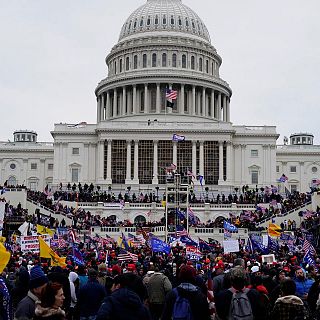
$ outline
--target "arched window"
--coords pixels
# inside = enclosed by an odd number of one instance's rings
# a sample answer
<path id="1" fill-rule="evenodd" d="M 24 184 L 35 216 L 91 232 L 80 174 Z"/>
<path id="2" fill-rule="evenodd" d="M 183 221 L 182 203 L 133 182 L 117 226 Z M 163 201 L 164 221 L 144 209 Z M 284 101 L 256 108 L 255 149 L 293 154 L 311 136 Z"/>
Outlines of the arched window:
<path id="1" fill-rule="evenodd" d="M 167 55 L 168 54 L 164 53 L 162 55 L 162 67 L 166 67 L 167 65 Z"/>
<path id="2" fill-rule="evenodd" d="M 189 22 L 188 18 L 185 18 L 185 23 L 186 27 L 189 27 Z"/>
<path id="3" fill-rule="evenodd" d="M 177 67 L 177 56 L 174 52 L 172 55 L 172 67 Z"/>
<path id="4" fill-rule="evenodd" d="M 158 54 L 154 53 L 152 55 L 152 67 L 156 67 L 157 63 L 157 55 Z"/>
<path id="5" fill-rule="evenodd" d="M 193 19 L 192 22 L 192 28 L 195 29 L 195 24 Z"/>
<path id="6" fill-rule="evenodd" d="M 201 71 L 202 73 L 203 69 L 203 59 L 201 58 L 199 58 L 199 71 Z"/>
<path id="7" fill-rule="evenodd" d="M 146 222 L 146 218 L 144 216 L 140 215 L 139 215 L 134 219 L 134 223 L 137 224 L 145 223 Z"/>
<path id="8" fill-rule="evenodd" d="M 174 25 L 175 23 L 174 17 L 172 14 L 170 21 L 171 25 Z"/>
<path id="9" fill-rule="evenodd" d="M 7 186 L 16 186 L 17 182 L 16 178 L 14 176 L 10 176 L 7 181 Z"/>
<path id="10" fill-rule="evenodd" d="M 158 15 L 156 15 L 155 20 L 155 25 L 158 25 L 159 21 Z"/>
<path id="11" fill-rule="evenodd" d="M 145 54 L 143 54 L 143 68 L 146 68 L 147 66 L 147 55 Z"/>
<path id="12" fill-rule="evenodd" d="M 191 69 L 194 70 L 195 68 L 195 57 L 193 56 L 191 56 Z"/>
<path id="13" fill-rule="evenodd" d="M 206 60 L 206 73 L 209 73 L 209 62 L 210 61 Z"/>
<path id="14" fill-rule="evenodd" d="M 186 56 L 184 53 L 182 56 L 182 68 L 186 68 Z"/>
<path id="15" fill-rule="evenodd" d="M 147 21 L 147 26 L 149 26 L 151 22 L 151 19 L 149 15 Z"/>
<path id="16" fill-rule="evenodd" d="M 134 57 L 134 69 L 137 69 L 138 60 L 138 56 L 136 54 Z"/>
<path id="17" fill-rule="evenodd" d="M 143 25 L 143 16 L 140 21 L 140 27 L 144 26 Z"/>
<path id="18" fill-rule="evenodd" d="M 165 15 L 164 15 L 162 20 L 162 24 L 165 25 L 167 24 L 167 20 Z"/>
<path id="19" fill-rule="evenodd" d="M 180 16 L 179 15 L 178 22 L 179 26 L 182 26 L 182 21 Z"/>
<path id="20" fill-rule="evenodd" d="M 115 60 L 114 65 L 114 74 L 118 73 L 117 72 L 117 63 Z"/>
<path id="21" fill-rule="evenodd" d="M 129 69 L 129 57 L 126 57 L 126 71 L 130 70 Z"/>
<path id="22" fill-rule="evenodd" d="M 134 23 L 134 30 L 137 26 L 137 18 Z"/>
<path id="23" fill-rule="evenodd" d="M 119 71 L 121 74 L 122 70 L 122 59 L 120 59 L 119 64 Z"/>

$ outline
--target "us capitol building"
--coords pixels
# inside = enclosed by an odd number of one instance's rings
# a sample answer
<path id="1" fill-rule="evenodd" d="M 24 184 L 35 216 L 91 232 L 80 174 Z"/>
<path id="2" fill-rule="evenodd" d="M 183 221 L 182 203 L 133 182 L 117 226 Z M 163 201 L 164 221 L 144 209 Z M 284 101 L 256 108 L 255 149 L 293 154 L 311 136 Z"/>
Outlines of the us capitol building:
<path id="1" fill-rule="evenodd" d="M 149 0 L 131 14 L 122 26 L 118 42 L 107 56 L 108 76 L 99 82 L 95 91 L 97 102 L 97 124 L 82 123 L 75 125 L 56 123 L 52 132 L 54 143 L 38 143 L 36 131 L 20 130 L 14 132 L 14 142 L 0 142 L 0 186 L 6 181 L 8 185 L 23 184 L 32 189 L 43 190 L 46 185 L 55 187 L 61 183 L 86 182 L 101 186 L 105 189 L 111 186 L 115 190 L 123 190 L 129 186 L 134 190 L 152 190 L 156 187 L 164 188 L 167 167 L 174 163 L 179 171 L 190 171 L 196 176 L 203 175 L 205 186 L 210 189 L 229 192 L 245 184 L 255 187 L 276 184 L 277 179 L 284 173 L 292 190 L 307 191 L 313 180 L 319 178 L 320 162 L 320 146 L 313 145 L 313 134 L 294 134 L 281 146 L 276 146 L 278 135 L 275 126 L 254 127 L 234 125 L 231 121 L 232 91 L 228 83 L 219 76 L 222 59 L 211 42 L 208 30 L 197 14 L 179 0 Z M 166 87 L 178 92 L 173 108 L 166 108 Z M 174 134 L 186 137 L 184 141 L 176 142 L 171 140 Z"/>

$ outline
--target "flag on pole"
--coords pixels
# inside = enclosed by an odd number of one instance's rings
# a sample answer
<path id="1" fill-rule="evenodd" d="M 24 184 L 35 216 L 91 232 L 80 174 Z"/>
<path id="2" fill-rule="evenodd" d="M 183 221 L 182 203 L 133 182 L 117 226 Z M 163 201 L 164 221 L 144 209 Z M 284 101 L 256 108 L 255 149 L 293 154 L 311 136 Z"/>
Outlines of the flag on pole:
<path id="1" fill-rule="evenodd" d="M 225 220 L 224 219 L 223 225 L 224 229 L 231 232 L 235 232 L 238 231 L 238 228 L 234 225 Z"/>
<path id="2" fill-rule="evenodd" d="M 47 258 L 51 259 L 51 266 L 57 266 L 64 267 L 66 266 L 65 259 L 67 258 L 63 257 L 60 257 L 56 252 L 51 249 L 43 239 L 40 235 L 38 238 L 39 242 L 40 252 L 39 256 L 43 258 Z"/>
<path id="3" fill-rule="evenodd" d="M 120 251 L 117 257 L 118 260 L 121 261 L 128 261 L 132 260 L 134 263 L 138 262 L 138 255 L 132 253 L 127 251 L 124 249 L 120 249 Z"/>
<path id="4" fill-rule="evenodd" d="M 37 224 L 36 229 L 37 227 L 37 233 L 42 235 L 47 234 L 51 236 L 52 237 L 55 233 L 55 229 L 51 229 L 48 227 Z"/>
<path id="5" fill-rule="evenodd" d="M 284 183 L 285 182 L 289 179 L 288 178 L 285 174 L 281 174 L 283 175 L 276 181 Z"/>
<path id="6" fill-rule="evenodd" d="M 165 105 L 169 108 L 173 108 L 174 104 L 174 100 L 178 99 L 177 98 L 177 91 L 173 90 L 169 88 L 166 88 L 166 99 L 167 105 Z"/>
<path id="7" fill-rule="evenodd" d="M 269 236 L 279 237 L 280 236 L 282 231 L 281 227 L 277 225 L 274 223 L 270 223 L 268 227 L 268 232 Z"/>
<path id="8" fill-rule="evenodd" d="M 3 244 L 4 243 L 0 243 L 0 273 L 2 273 L 4 269 L 7 265 L 10 259 L 10 252 L 8 252 Z"/>
<path id="9" fill-rule="evenodd" d="M 172 141 L 178 142 L 183 141 L 185 141 L 185 136 L 180 135 L 176 134 L 173 134 L 172 139 Z"/>

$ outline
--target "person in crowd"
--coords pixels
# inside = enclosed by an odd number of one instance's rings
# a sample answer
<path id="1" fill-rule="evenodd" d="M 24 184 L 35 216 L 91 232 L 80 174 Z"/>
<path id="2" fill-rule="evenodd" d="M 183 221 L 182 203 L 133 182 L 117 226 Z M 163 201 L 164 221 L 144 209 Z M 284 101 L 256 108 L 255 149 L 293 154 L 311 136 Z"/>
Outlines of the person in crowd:
<path id="1" fill-rule="evenodd" d="M 298 320 L 302 320 L 306 319 L 306 315 L 307 315 L 305 307 L 303 301 L 299 297 L 295 295 L 296 289 L 296 282 L 289 278 L 285 278 L 280 284 L 280 288 L 281 296 L 277 299 L 274 307 L 271 314 L 271 319 L 276 320 L 289 320 L 293 319 Z"/>
<path id="2" fill-rule="evenodd" d="M 215 295 L 223 289 L 224 273 L 224 264 L 220 259 L 219 261 L 215 266 L 215 273 L 213 279 L 213 291 Z"/>
<path id="3" fill-rule="evenodd" d="M 169 281 L 168 277 L 161 272 L 160 273 L 157 267 L 155 271 L 151 276 L 146 286 L 148 293 L 149 309 L 153 320 L 159 320 L 162 313 L 165 301 L 166 296 L 172 288 L 171 282 Z"/>
<path id="4" fill-rule="evenodd" d="M 41 293 L 43 289 L 47 285 L 48 279 L 39 265 L 36 265 L 31 269 L 30 274 L 29 290 L 26 297 L 21 300 L 18 304 L 14 317 L 16 319 L 21 319 L 25 320 L 29 319 L 33 319 L 35 314 L 35 302 L 41 298 Z"/>
<path id="5" fill-rule="evenodd" d="M 68 317 L 68 319 L 73 319 L 73 314 L 74 316 L 75 309 L 77 302 L 77 297 L 76 293 L 79 286 L 79 283 L 78 274 L 72 271 L 69 274 L 70 289 L 71 297 L 71 302 Z"/>
<path id="6" fill-rule="evenodd" d="M 306 278 L 306 276 L 305 272 L 302 268 L 298 268 L 295 273 L 296 294 L 296 295 L 303 300 L 301 301 L 307 301 L 309 291 L 314 281 L 310 279 Z"/>
<path id="7" fill-rule="evenodd" d="M 210 320 L 210 315 L 209 306 L 206 298 L 201 291 L 201 289 L 195 286 L 196 278 L 196 269 L 189 265 L 181 265 L 178 276 L 180 283 L 178 287 L 170 291 L 167 295 L 163 312 L 160 320 L 171 320 L 174 311 L 174 307 L 176 302 L 180 297 L 187 300 L 190 306 L 191 315 L 192 319 L 197 320 Z"/>
<path id="8" fill-rule="evenodd" d="M 0 319 L 3 320 L 11 320 L 12 318 L 12 308 L 11 297 L 8 289 L 4 279 L 2 275 L 0 275 Z"/>
<path id="9" fill-rule="evenodd" d="M 77 272 L 79 277 L 79 285 L 80 289 L 82 287 L 86 284 L 88 280 L 88 276 L 87 276 L 85 267 L 83 265 L 79 265 L 78 268 Z"/>
<path id="10" fill-rule="evenodd" d="M 14 313 L 16 309 L 18 304 L 23 298 L 27 296 L 29 288 L 30 275 L 29 274 L 25 267 L 21 266 L 17 275 L 17 280 L 16 278 L 15 286 L 12 290 L 11 292 L 12 300 L 12 304 Z"/>
<path id="11" fill-rule="evenodd" d="M 106 286 L 106 282 L 107 274 L 106 276 L 107 268 L 107 267 L 105 263 L 100 263 L 98 267 L 98 275 L 97 279 L 100 284 L 105 287 Z"/>
<path id="12" fill-rule="evenodd" d="M 98 273 L 95 269 L 89 269 L 88 274 L 88 282 L 79 289 L 78 304 L 80 316 L 80 320 L 94 320 L 97 314 L 101 304 L 106 295 L 105 288 L 99 283 L 97 279 Z"/>
<path id="13" fill-rule="evenodd" d="M 66 313 L 62 308 L 64 300 L 63 286 L 57 282 L 53 282 L 49 281 L 42 290 L 41 293 L 40 300 L 36 302 L 35 313 L 34 320 L 38 320 L 42 319 L 49 320 L 66 320 Z"/>
<path id="14" fill-rule="evenodd" d="M 229 317 L 232 312 L 231 305 L 232 307 L 232 301 L 235 294 L 242 294 L 242 298 L 249 300 L 250 307 L 248 311 L 250 316 L 254 319 L 265 320 L 265 309 L 261 300 L 258 292 L 254 289 L 246 289 L 247 281 L 247 276 L 245 271 L 242 267 L 238 266 L 230 269 L 230 276 L 231 288 L 223 290 L 215 296 L 216 310 L 220 320 L 226 320 L 230 319 Z"/>

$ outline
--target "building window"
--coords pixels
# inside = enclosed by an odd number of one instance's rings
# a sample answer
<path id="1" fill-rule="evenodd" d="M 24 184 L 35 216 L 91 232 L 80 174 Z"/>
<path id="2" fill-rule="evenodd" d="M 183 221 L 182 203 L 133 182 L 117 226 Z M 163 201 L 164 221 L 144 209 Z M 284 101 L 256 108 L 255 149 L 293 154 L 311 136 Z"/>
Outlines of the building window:
<path id="1" fill-rule="evenodd" d="M 315 167 L 312 167 L 312 173 L 316 173 L 318 171 L 317 167 L 313 166 Z"/>
<path id="2" fill-rule="evenodd" d="M 16 178 L 14 176 L 10 176 L 7 181 L 7 186 L 16 186 L 17 182 Z"/>
<path id="3" fill-rule="evenodd" d="M 182 21 L 180 16 L 179 15 L 178 22 L 179 26 L 182 26 Z"/>
<path id="4" fill-rule="evenodd" d="M 75 183 L 79 182 L 79 169 L 77 168 L 72 168 L 71 171 L 71 180 L 74 184 Z"/>
<path id="5" fill-rule="evenodd" d="M 140 27 L 144 26 L 143 25 L 143 16 L 140 21 Z"/>
<path id="6" fill-rule="evenodd" d="M 165 25 L 167 24 L 167 22 L 166 17 L 164 14 L 162 22 L 164 26 Z"/>
<path id="7" fill-rule="evenodd" d="M 31 170 L 36 170 L 37 168 L 37 163 L 31 163 Z"/>
<path id="8" fill-rule="evenodd" d="M 10 169 L 14 170 L 16 167 L 17 166 L 13 163 L 10 164 Z"/>
<path id="9" fill-rule="evenodd" d="M 157 61 L 157 55 L 158 54 L 154 53 L 152 55 L 152 67 L 156 67 Z"/>
<path id="10" fill-rule="evenodd" d="M 276 172 L 279 173 L 280 169 L 279 170 L 279 165 L 277 165 L 276 168 Z"/>
<path id="11" fill-rule="evenodd" d="M 143 68 L 146 68 L 147 66 L 147 55 L 145 54 L 143 54 Z"/>
<path id="12" fill-rule="evenodd" d="M 258 171 L 251 171 L 251 183 L 257 185 L 258 183 Z"/>
<path id="13" fill-rule="evenodd" d="M 174 16 L 171 16 L 171 21 L 170 19 L 171 25 L 173 25 L 175 24 Z"/>
<path id="14" fill-rule="evenodd" d="M 195 68 L 195 57 L 193 56 L 191 56 L 191 69 L 194 70 Z"/>
<path id="15" fill-rule="evenodd" d="M 182 56 L 182 68 L 186 68 L 186 56 L 184 53 Z"/>
<path id="16" fill-rule="evenodd" d="M 149 15 L 147 21 L 147 26 L 149 26 L 151 22 L 151 19 Z"/>
<path id="17" fill-rule="evenodd" d="M 186 27 L 189 27 L 189 22 L 188 18 L 185 18 L 185 23 Z"/>
<path id="18" fill-rule="evenodd" d="M 79 155 L 79 148 L 72 148 L 72 155 Z"/>
<path id="19" fill-rule="evenodd" d="M 129 57 L 126 57 L 126 71 L 130 70 L 129 69 Z"/>
<path id="20" fill-rule="evenodd" d="M 138 61 L 138 57 L 136 54 L 134 57 L 134 69 L 137 69 Z"/>
<path id="21" fill-rule="evenodd" d="M 159 22 L 158 15 L 156 15 L 155 20 L 155 25 L 158 25 Z"/>
<path id="22" fill-rule="evenodd" d="M 251 157 L 258 157 L 258 150 L 254 149 L 252 149 L 251 152 Z"/>
<path id="23" fill-rule="evenodd" d="M 119 64 L 119 71 L 121 74 L 122 70 L 122 59 L 120 59 Z"/>
<path id="24" fill-rule="evenodd" d="M 162 55 L 162 67 L 166 67 L 167 65 L 167 55 L 168 54 L 164 53 Z"/>
<path id="25" fill-rule="evenodd" d="M 201 58 L 199 58 L 199 71 L 202 72 L 203 70 L 203 59 Z"/>
<path id="26" fill-rule="evenodd" d="M 137 18 L 134 23 L 134 30 L 136 28 L 137 24 Z"/>
<path id="27" fill-rule="evenodd" d="M 291 193 L 298 191 L 297 190 L 297 185 L 293 184 L 292 186 L 291 184 Z"/>
<path id="28" fill-rule="evenodd" d="M 172 56 L 172 67 L 177 67 L 177 55 L 174 53 Z"/>
<path id="29" fill-rule="evenodd" d="M 53 170 L 53 167 L 54 165 L 50 163 L 49 165 L 48 163 L 48 170 Z"/>
<path id="30" fill-rule="evenodd" d="M 118 73 L 117 72 L 117 63 L 115 60 L 114 65 L 114 74 Z"/>
<path id="31" fill-rule="evenodd" d="M 206 60 L 206 73 L 209 73 L 209 62 L 210 61 Z"/>
<path id="32" fill-rule="evenodd" d="M 297 170 L 296 166 L 290 166 L 290 172 L 292 173 L 296 173 L 297 171 L 295 170 Z"/>

